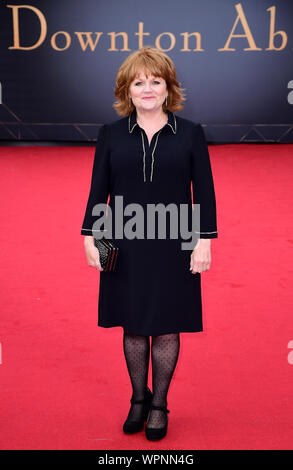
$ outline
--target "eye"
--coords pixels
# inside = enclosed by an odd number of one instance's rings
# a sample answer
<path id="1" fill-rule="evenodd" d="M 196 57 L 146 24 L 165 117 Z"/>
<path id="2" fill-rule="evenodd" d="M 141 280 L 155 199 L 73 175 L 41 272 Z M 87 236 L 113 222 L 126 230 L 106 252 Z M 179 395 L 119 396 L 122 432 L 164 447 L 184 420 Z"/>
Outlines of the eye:
<path id="1" fill-rule="evenodd" d="M 153 82 L 157 84 L 158 84 L 162 83 L 158 80 L 154 80 Z M 135 83 L 135 86 L 139 85 L 143 82 L 139 81 Z"/>

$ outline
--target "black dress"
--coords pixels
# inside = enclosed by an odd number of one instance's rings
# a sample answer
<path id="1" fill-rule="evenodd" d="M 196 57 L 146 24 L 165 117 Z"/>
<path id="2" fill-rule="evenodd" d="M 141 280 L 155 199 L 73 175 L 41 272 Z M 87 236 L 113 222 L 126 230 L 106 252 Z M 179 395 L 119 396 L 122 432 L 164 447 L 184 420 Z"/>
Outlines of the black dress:
<path id="1" fill-rule="evenodd" d="M 102 126 L 97 141 L 92 173 L 91 187 L 81 231 L 81 235 L 93 235 L 103 231 L 118 246 L 119 250 L 115 271 L 111 272 L 100 271 L 100 286 L 98 308 L 98 326 L 107 327 L 121 326 L 138 335 L 157 335 L 181 332 L 198 332 L 203 330 L 201 288 L 201 273 L 190 273 L 190 256 L 196 242 L 188 249 L 182 249 L 182 243 L 194 238 L 182 238 L 180 230 L 177 238 L 170 237 L 171 217 L 166 216 L 166 233 L 162 237 L 156 229 L 154 238 L 147 238 L 147 204 L 161 204 L 166 208 L 169 204 L 176 205 L 179 214 L 180 203 L 187 207 L 189 218 L 188 228 L 192 230 L 192 194 L 194 204 L 200 204 L 200 230 L 196 230 L 196 236 L 200 238 L 217 238 L 216 203 L 212 173 L 209 154 L 202 126 L 168 111 L 168 123 L 153 135 L 150 146 L 146 134 L 136 121 L 136 109 L 132 114 Z M 141 231 L 141 223 L 134 223 L 134 217 L 137 212 L 131 212 L 131 205 L 123 217 L 122 235 L 117 235 L 115 216 L 118 212 L 123 213 L 127 205 L 133 203 L 140 204 L 143 210 L 144 227 Z M 100 224 L 102 219 L 92 214 L 93 207 L 99 203 L 107 203 L 112 212 L 112 234 L 108 224 L 109 212 L 104 224 Z M 132 224 L 133 231 L 137 230 L 132 239 L 123 235 L 124 224 Z M 94 224 L 98 220 L 100 225 Z"/>

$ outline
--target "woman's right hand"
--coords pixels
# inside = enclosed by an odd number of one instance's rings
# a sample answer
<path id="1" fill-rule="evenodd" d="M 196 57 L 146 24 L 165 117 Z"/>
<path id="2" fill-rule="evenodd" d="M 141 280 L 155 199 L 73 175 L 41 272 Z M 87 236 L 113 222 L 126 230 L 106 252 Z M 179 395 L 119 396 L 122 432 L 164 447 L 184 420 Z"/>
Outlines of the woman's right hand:
<path id="1" fill-rule="evenodd" d="M 94 237 L 92 236 L 84 236 L 84 245 L 86 256 L 89 266 L 93 267 L 99 270 L 99 271 L 103 271 L 103 270 L 102 266 L 101 268 L 99 251 L 97 248 L 94 244 Z"/>

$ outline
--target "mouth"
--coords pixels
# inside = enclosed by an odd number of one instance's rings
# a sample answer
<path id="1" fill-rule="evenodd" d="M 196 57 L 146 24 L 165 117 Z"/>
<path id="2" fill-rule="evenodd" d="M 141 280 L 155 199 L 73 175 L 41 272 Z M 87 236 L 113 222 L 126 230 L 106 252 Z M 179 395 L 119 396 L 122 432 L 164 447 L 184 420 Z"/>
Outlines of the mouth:
<path id="1" fill-rule="evenodd" d="M 143 97 L 143 99 L 154 99 L 154 97 Z"/>

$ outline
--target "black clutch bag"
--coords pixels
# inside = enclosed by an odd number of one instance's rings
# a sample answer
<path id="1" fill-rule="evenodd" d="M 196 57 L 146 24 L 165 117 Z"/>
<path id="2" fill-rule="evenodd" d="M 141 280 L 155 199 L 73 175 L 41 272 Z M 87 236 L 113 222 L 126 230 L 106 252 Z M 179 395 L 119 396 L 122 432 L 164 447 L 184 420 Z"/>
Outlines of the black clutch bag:
<path id="1" fill-rule="evenodd" d="M 114 271 L 115 269 L 118 254 L 119 248 L 114 245 L 112 241 L 106 238 L 98 239 L 94 238 L 94 243 L 99 252 L 100 259 L 100 263 L 103 270 L 107 272 Z"/>

